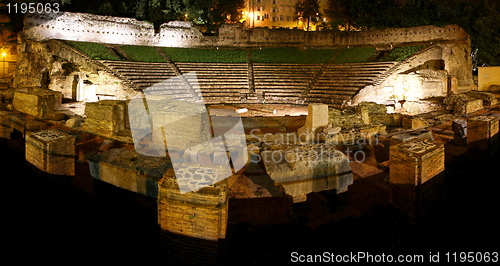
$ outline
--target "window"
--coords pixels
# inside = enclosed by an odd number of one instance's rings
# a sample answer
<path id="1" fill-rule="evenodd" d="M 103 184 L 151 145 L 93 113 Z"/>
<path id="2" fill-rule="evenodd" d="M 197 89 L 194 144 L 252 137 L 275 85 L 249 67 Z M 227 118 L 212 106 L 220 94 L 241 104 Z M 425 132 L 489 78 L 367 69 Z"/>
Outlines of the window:
<path id="1" fill-rule="evenodd" d="M 296 22 L 297 21 L 297 17 L 293 17 L 293 22 Z"/>
<path id="2" fill-rule="evenodd" d="M 262 6 L 258 6 L 257 9 L 257 11 L 263 11 L 263 7 Z"/>
<path id="3" fill-rule="evenodd" d="M 260 16 L 258 15 L 257 14 L 256 20 L 260 20 Z"/>
<path id="4" fill-rule="evenodd" d="M 284 6 L 281 5 L 279 9 L 280 12 L 283 12 L 284 10 Z"/>
<path id="5" fill-rule="evenodd" d="M 289 23 L 290 19 L 290 16 L 287 16 L 286 18 L 286 22 L 287 20 Z"/>
<path id="6" fill-rule="evenodd" d="M 277 20 L 277 19 L 274 15 L 272 18 L 272 22 L 276 22 Z"/>
<path id="7" fill-rule="evenodd" d="M 265 13 L 265 19 L 269 19 L 269 14 L 267 13 Z"/>
<path id="8" fill-rule="evenodd" d="M 273 0 L 272 3 L 275 4 L 277 3 L 277 0 Z"/>
<path id="9" fill-rule="evenodd" d="M 257 0 L 258 3 L 259 1 L 259 3 L 263 1 L 261 0 Z"/>
<path id="10" fill-rule="evenodd" d="M 290 12 L 291 10 L 290 6 L 287 6 L 286 8 L 286 12 Z"/>
<path id="11" fill-rule="evenodd" d="M 277 13 L 278 12 L 278 8 L 277 7 L 273 7 L 272 10 L 273 13 Z"/>
<path id="12" fill-rule="evenodd" d="M 284 16 L 282 15 L 279 16 L 279 21 L 283 21 L 284 20 Z"/>

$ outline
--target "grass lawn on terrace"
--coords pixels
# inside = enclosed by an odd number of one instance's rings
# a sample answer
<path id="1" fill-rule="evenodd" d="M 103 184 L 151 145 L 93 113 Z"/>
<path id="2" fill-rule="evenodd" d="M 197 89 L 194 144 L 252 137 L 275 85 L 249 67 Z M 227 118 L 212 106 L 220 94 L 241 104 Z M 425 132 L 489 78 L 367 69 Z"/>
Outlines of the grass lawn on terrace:
<path id="1" fill-rule="evenodd" d="M 281 63 L 316 64 L 329 62 L 339 50 L 337 49 L 305 49 L 290 47 L 282 47 L 278 48 L 271 48 L 255 49 L 251 50 L 252 54 L 252 59 L 254 63 Z M 238 49 L 190 48 L 160 47 L 169 59 L 174 62 L 213 63 L 248 63 L 248 58 L 247 49 Z M 147 62 L 166 62 L 155 47 L 145 46 L 124 45 L 120 47 L 128 56 L 132 61 Z M 349 63 L 363 63 L 368 61 L 375 53 L 376 49 L 372 47 L 366 48 L 355 47 L 353 48 L 342 49 L 338 55 L 333 61 L 334 64 Z M 65 41 L 71 46 L 76 48 L 86 54 L 97 60 L 123 60 L 107 49 L 105 45 L 96 43 Z M 427 46 L 420 46 L 411 46 L 399 47 L 387 52 L 380 58 L 376 61 L 402 61 Z"/>
<path id="2" fill-rule="evenodd" d="M 188 48 L 180 48 L 162 47 L 162 49 L 165 54 L 171 61 L 176 62 L 182 62 L 205 63 L 247 63 L 247 54 L 246 50 L 238 49 L 210 49 Z"/>
<path id="3" fill-rule="evenodd" d="M 294 48 L 288 47 L 290 48 L 270 48 L 256 49 L 252 50 L 252 59 L 254 63 L 325 63 L 329 61 L 335 54 L 339 50 L 335 49 L 306 49 Z"/>
<path id="4" fill-rule="evenodd" d="M 98 43 L 80 42 L 70 41 L 66 41 L 66 43 L 88 55 L 94 59 L 99 60 L 122 60 L 119 58 L 108 50 L 104 45 Z"/>
<path id="5" fill-rule="evenodd" d="M 370 57 L 374 55 L 376 48 L 371 47 L 369 48 L 351 48 L 343 49 L 339 55 L 334 61 L 334 63 L 363 63 L 367 62 Z"/>
<path id="6" fill-rule="evenodd" d="M 401 61 L 409 57 L 419 51 L 423 49 L 428 46 L 422 45 L 418 45 L 420 46 L 411 46 L 399 47 L 395 48 L 387 53 L 378 60 L 379 61 Z"/>
<path id="7" fill-rule="evenodd" d="M 166 62 L 165 60 L 156 49 L 155 47 L 149 46 L 143 46 L 123 45 L 125 46 L 121 46 L 121 49 L 129 56 L 132 61 L 145 62 Z"/>

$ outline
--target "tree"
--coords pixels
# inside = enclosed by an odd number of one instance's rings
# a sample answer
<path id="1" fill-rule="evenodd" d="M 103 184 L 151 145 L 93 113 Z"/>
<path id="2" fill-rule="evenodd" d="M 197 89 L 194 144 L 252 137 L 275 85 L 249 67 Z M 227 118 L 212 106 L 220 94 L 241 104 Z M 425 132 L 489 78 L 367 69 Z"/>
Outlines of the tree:
<path id="1" fill-rule="evenodd" d="M 491 6 L 490 6 L 486 0 L 483 0 L 480 6 L 477 8 L 474 21 L 471 30 L 472 48 L 475 53 L 473 58 L 475 66 L 500 65 L 500 13 Z"/>
<path id="2" fill-rule="evenodd" d="M 319 11 L 319 1 L 317 0 L 298 0 L 295 5 L 295 8 L 298 18 L 301 18 L 303 20 L 307 20 L 307 31 L 309 31 L 309 27 L 311 19 L 311 18 L 317 18 L 321 16 L 320 12 Z M 316 19 L 313 21 L 317 22 L 317 20 Z"/>

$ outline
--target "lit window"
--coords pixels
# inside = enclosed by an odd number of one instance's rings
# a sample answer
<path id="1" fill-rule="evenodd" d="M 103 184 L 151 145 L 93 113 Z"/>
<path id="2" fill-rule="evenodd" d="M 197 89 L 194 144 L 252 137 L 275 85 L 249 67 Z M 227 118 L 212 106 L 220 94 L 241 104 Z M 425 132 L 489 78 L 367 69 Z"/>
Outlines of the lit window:
<path id="1" fill-rule="evenodd" d="M 282 15 L 280 15 L 279 18 L 280 21 L 283 21 L 284 20 L 284 16 Z"/>
<path id="2" fill-rule="evenodd" d="M 276 22 L 276 20 L 277 22 L 276 17 L 273 16 L 272 19 L 273 22 Z"/>
<path id="3" fill-rule="evenodd" d="M 275 4 L 277 3 L 277 0 L 273 0 L 272 3 Z"/>
<path id="4" fill-rule="evenodd" d="M 258 14 L 256 20 L 260 20 L 260 16 Z"/>

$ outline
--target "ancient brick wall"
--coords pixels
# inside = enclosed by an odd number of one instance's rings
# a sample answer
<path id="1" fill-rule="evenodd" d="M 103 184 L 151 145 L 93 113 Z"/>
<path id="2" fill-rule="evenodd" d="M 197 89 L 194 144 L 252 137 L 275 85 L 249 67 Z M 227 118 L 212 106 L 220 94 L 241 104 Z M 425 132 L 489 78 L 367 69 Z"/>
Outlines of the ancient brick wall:
<path id="1" fill-rule="evenodd" d="M 302 30 L 290 29 L 246 28 L 240 24 L 224 24 L 220 29 L 218 38 L 209 38 L 202 35 L 198 28 L 193 26 L 190 22 L 174 21 L 162 24 L 158 33 L 154 32 L 153 24 L 130 18 L 114 17 L 80 13 L 61 12 L 56 14 L 35 14 L 25 17 L 25 33 L 28 38 L 38 40 L 57 39 L 115 44 L 183 47 L 196 46 L 233 46 L 238 47 L 251 45 L 268 46 L 278 45 L 341 46 L 371 45 L 375 46 L 417 42 L 444 41 L 464 41 L 468 39 L 467 33 L 461 28 L 455 25 L 449 25 L 444 27 L 426 26 L 407 28 L 397 28 L 352 32 L 342 32 L 324 31 L 306 32 Z"/>
<path id="2" fill-rule="evenodd" d="M 82 13 L 60 12 L 62 13 L 39 14 L 26 17 L 24 24 L 25 28 L 24 32 L 28 38 L 39 40 L 57 39 L 77 41 L 94 42 L 114 44 L 142 45 L 155 46 L 180 46 L 194 42 L 199 42 L 201 36 L 201 32 L 193 27 L 191 23 L 175 21 L 161 25 L 159 33 L 155 33 L 152 24 L 134 19 L 128 18 L 104 16 Z"/>

